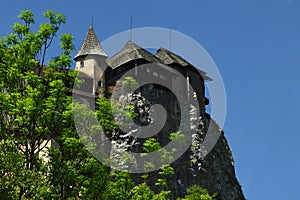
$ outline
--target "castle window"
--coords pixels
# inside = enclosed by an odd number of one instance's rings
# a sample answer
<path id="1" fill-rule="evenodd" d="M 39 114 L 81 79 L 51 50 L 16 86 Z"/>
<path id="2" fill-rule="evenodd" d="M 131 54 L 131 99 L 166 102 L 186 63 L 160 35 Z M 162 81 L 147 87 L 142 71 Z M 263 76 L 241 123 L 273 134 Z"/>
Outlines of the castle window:
<path id="1" fill-rule="evenodd" d="M 81 61 L 80 64 L 80 68 L 84 68 L 84 61 Z"/>

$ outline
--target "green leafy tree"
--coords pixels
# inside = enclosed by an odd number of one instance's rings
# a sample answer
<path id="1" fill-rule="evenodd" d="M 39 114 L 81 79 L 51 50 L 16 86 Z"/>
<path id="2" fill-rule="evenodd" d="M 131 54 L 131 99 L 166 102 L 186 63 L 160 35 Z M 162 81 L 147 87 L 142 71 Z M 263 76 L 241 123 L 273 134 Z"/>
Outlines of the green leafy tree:
<path id="1" fill-rule="evenodd" d="M 72 43 L 73 35 L 66 33 L 61 35 L 60 40 L 61 54 L 55 57 L 45 66 L 47 52 L 59 30 L 60 26 L 66 22 L 65 16 L 49 10 L 43 14 L 49 21 L 41 24 L 36 32 L 32 31 L 31 27 L 34 22 L 34 16 L 29 10 L 25 10 L 18 16 L 24 23 L 15 23 L 13 27 L 13 33 L 1 38 L 0 45 L 0 124 L 0 161 L 0 195 L 1 199 L 26 199 L 30 198 L 43 199 L 93 198 L 100 196 L 105 187 L 106 177 L 109 173 L 109 169 L 101 164 L 91 156 L 83 145 L 76 131 L 72 114 L 72 100 L 67 90 L 73 83 L 76 72 L 69 70 L 73 61 L 69 54 L 75 49 Z M 56 148 L 50 148 L 53 144 L 55 139 Z"/>
<path id="2" fill-rule="evenodd" d="M 1 150 L 12 156 L 6 156 L 1 172 L 5 176 L 1 176 L 1 181 L 5 181 L 0 190 L 7 192 L 7 198 L 17 199 L 28 198 L 36 198 L 42 195 L 46 195 L 49 199 L 54 197 L 51 192 L 52 187 L 48 184 L 47 173 L 47 167 L 42 155 L 53 138 L 62 132 L 63 113 L 69 100 L 67 93 L 66 83 L 70 82 L 72 75 L 67 69 L 71 67 L 71 58 L 68 54 L 74 50 L 72 43 L 73 36 L 67 33 L 61 36 L 61 46 L 63 53 L 55 59 L 49 62 L 48 68 L 44 66 L 47 51 L 56 35 L 61 25 L 65 23 L 66 19 L 62 14 L 58 14 L 51 11 L 45 11 L 44 16 L 50 21 L 40 25 L 37 32 L 32 31 L 31 27 L 34 22 L 34 16 L 29 10 L 25 10 L 18 16 L 24 23 L 14 23 L 13 33 L 1 38 L 0 43 L 0 103 L 0 121 L 1 125 L 0 130 Z M 57 70 L 63 66 L 65 70 Z"/>

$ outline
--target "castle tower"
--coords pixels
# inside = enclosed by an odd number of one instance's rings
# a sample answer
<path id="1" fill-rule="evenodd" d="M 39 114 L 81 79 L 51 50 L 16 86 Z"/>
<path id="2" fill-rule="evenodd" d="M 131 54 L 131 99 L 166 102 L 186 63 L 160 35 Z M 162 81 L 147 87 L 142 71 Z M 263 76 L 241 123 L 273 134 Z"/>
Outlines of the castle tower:
<path id="1" fill-rule="evenodd" d="M 85 77 L 84 90 L 95 95 L 97 86 L 104 87 L 105 76 L 104 72 L 107 66 L 106 60 L 107 56 L 102 47 L 97 37 L 93 27 L 91 25 L 80 49 L 74 58 L 76 65 L 75 69 L 83 73 Z"/>

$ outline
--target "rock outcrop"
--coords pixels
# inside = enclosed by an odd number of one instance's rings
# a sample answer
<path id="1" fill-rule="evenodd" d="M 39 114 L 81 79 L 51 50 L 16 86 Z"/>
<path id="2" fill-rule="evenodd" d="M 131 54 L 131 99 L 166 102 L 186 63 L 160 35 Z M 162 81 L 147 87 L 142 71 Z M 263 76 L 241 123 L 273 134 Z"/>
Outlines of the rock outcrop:
<path id="1" fill-rule="evenodd" d="M 187 192 L 188 187 L 194 185 L 199 185 L 208 190 L 210 194 L 217 194 L 217 200 L 244 200 L 245 198 L 240 185 L 236 177 L 234 167 L 234 163 L 230 148 L 225 137 L 222 129 L 210 118 L 208 114 L 202 115 L 197 113 L 197 108 L 191 104 L 189 112 L 190 116 L 189 122 L 191 129 L 197 129 L 192 136 L 192 143 L 189 149 L 177 160 L 171 165 L 176 173 L 168 178 L 168 187 L 171 191 L 171 199 L 175 199 L 179 197 L 183 197 Z M 163 95 L 168 96 L 168 99 L 163 98 L 165 101 L 160 102 L 166 109 L 169 115 L 167 116 L 173 120 L 167 121 L 162 131 L 157 138 L 162 147 L 169 142 L 169 134 L 175 130 L 174 120 L 176 121 L 181 119 L 176 119 L 178 109 L 173 107 L 178 105 L 168 103 L 176 99 L 169 95 L 170 91 L 166 91 L 160 92 L 156 91 L 154 87 L 149 87 L 137 93 L 133 94 L 124 94 L 119 96 L 118 103 L 129 101 L 137 115 L 135 119 L 135 123 L 145 126 L 153 121 L 153 113 L 151 113 L 151 105 L 155 103 L 155 100 Z M 116 161 L 123 170 L 126 164 L 118 158 L 127 151 L 142 152 L 142 143 L 146 140 L 137 138 L 133 134 L 138 130 L 132 130 L 127 133 L 120 132 L 118 136 L 112 141 L 111 158 Z M 208 131 L 208 127 L 210 127 L 210 133 L 219 136 L 212 150 L 206 148 L 202 145 Z M 157 171 L 149 173 L 146 182 L 153 190 L 157 192 L 163 188 L 154 185 L 160 176 Z M 140 177 L 144 174 L 134 174 L 133 179 L 138 183 L 146 181 Z"/>

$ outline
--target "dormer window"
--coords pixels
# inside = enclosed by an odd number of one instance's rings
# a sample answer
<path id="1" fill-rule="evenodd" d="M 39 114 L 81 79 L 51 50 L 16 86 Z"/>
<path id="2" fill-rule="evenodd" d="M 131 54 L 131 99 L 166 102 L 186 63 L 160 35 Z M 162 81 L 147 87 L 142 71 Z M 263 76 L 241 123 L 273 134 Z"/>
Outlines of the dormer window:
<path id="1" fill-rule="evenodd" d="M 84 61 L 81 61 L 80 64 L 80 68 L 84 68 Z"/>

